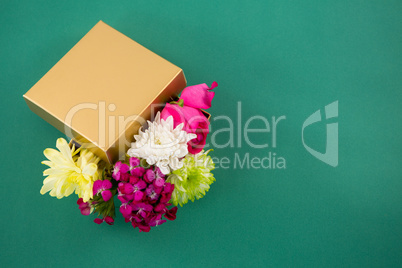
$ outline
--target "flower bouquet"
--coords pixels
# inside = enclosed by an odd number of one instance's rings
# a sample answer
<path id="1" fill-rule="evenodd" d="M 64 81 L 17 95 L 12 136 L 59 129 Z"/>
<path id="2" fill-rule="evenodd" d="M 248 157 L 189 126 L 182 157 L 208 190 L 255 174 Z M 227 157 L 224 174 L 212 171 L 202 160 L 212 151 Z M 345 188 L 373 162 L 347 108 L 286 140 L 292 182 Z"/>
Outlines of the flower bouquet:
<path id="1" fill-rule="evenodd" d="M 209 88 L 206 84 L 190 86 L 184 89 L 177 101 L 166 103 L 162 110 L 158 112 L 154 119 L 140 129 L 124 158 L 113 164 L 106 163 L 84 146 L 80 148 L 73 143 L 69 144 L 63 138 L 59 138 L 56 143 L 57 150 L 49 148 L 44 150 L 44 155 L 48 160 L 41 162 L 49 167 L 43 173 L 45 177 L 41 191 L 41 195 L 49 192 L 50 196 L 61 198 L 66 197 L 74 193 L 79 197 L 77 203 L 82 215 L 97 213 L 99 217 L 93 221 L 98 224 L 105 222 L 112 226 L 116 215 L 114 208 L 118 207 L 126 222 L 130 222 L 134 228 L 138 227 L 140 232 L 149 232 L 151 228 L 160 225 L 168 220 L 175 220 L 178 206 L 182 206 L 189 201 L 202 198 L 206 193 L 215 179 L 211 172 L 214 168 L 214 164 L 209 154 L 210 150 L 205 151 L 206 138 L 209 132 L 209 119 L 204 110 L 209 109 L 215 93 L 211 90 L 218 86 L 215 81 Z"/>

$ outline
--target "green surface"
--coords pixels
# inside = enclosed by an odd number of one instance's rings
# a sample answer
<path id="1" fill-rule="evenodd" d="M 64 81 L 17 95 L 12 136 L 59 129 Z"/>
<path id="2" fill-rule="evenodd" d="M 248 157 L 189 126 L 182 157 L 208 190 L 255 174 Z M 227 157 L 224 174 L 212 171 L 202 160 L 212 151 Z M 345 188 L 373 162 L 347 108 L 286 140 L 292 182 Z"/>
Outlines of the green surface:
<path id="1" fill-rule="evenodd" d="M 396 267 L 402 263 L 402 169 L 401 161 L 402 67 L 402 1 L 115 1 L 13 1 L 4 1 L 0 1 L 0 82 L 1 98 L 0 135 L 2 143 L 1 164 L 1 209 L 0 260 L 3 267 L 53 266 L 58 267 L 131 266 L 236 267 L 240 266 L 311 267 Z M 256 143 L 269 143 L 269 147 L 262 149 L 251 148 L 240 135 L 241 147 L 237 143 L 239 136 L 236 131 L 234 148 L 215 148 L 214 156 L 233 161 L 236 153 L 240 156 L 265 157 L 270 152 L 286 158 L 286 169 L 224 168 L 215 170 L 217 180 L 205 198 L 179 209 L 177 221 L 166 223 L 148 233 L 140 233 L 124 222 L 120 214 L 114 227 L 93 224 L 93 216 L 81 217 L 74 196 L 58 200 L 47 195 L 41 197 L 43 149 L 55 146 L 56 139 L 63 135 L 30 111 L 21 96 L 36 82 L 100 19 L 184 69 L 189 84 L 220 82 L 211 112 L 214 116 L 225 115 L 237 119 L 237 102 L 241 102 L 243 123 L 254 114 L 268 118 L 286 116 L 278 125 L 276 149 L 272 147 L 272 133 L 250 133 L 250 140 Z M 339 100 L 339 117 L 332 120 L 339 123 L 339 166 L 334 168 L 318 160 L 306 151 L 301 140 L 301 125 L 311 113 Z M 319 151 L 325 151 L 325 121 L 305 130 L 306 144 Z M 212 131 L 228 127 L 226 120 L 212 120 Z M 229 135 L 222 133 L 216 136 L 218 144 L 226 143 Z M 256 121 L 249 127 L 261 127 L 262 121 Z"/>

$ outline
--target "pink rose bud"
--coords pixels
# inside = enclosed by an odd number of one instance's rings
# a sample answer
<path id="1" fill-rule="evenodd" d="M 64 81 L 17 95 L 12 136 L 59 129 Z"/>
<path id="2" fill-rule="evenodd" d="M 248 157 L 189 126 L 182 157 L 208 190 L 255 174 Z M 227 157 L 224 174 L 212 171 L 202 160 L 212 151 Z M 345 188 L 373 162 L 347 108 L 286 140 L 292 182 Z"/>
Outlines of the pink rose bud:
<path id="1" fill-rule="evenodd" d="M 209 133 L 209 121 L 205 116 L 200 109 L 195 108 L 187 106 L 180 107 L 179 105 L 167 103 L 165 107 L 161 113 L 161 119 L 166 120 L 169 116 L 173 116 L 174 126 L 175 127 L 183 122 L 184 126 L 183 129 L 188 133 L 193 133 L 198 136 L 194 139 L 189 141 L 188 146 L 188 150 L 191 154 L 195 154 L 200 152 L 204 148 L 206 141 L 207 134 Z"/>
<path id="2" fill-rule="evenodd" d="M 205 83 L 203 84 L 196 85 L 190 86 L 185 88 L 181 94 L 180 99 L 184 100 L 184 105 L 187 106 L 200 109 L 209 109 L 211 106 L 211 102 L 214 97 L 215 93 L 216 92 L 209 91 L 211 90 L 218 86 L 217 82 L 213 82 L 210 88 Z"/>

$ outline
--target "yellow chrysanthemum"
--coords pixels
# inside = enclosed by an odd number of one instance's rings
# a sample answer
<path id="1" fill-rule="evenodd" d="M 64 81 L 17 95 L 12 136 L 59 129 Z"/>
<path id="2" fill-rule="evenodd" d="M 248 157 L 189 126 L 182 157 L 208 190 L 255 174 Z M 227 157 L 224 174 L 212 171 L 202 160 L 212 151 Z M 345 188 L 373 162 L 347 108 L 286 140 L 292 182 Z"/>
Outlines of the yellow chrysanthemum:
<path id="1" fill-rule="evenodd" d="M 56 146 L 59 150 L 48 148 L 44 150 L 44 154 L 49 161 L 44 161 L 41 163 L 50 167 L 43 172 L 44 176 L 47 176 L 44 181 L 40 193 L 44 194 L 50 191 L 49 195 L 59 198 L 70 196 L 75 191 L 76 194 L 86 202 L 93 197 L 92 189 L 93 185 L 93 182 L 99 179 L 98 166 L 100 159 L 91 152 L 85 149 L 80 148 L 76 150 L 74 144 L 71 149 L 65 139 L 59 138 L 56 143 Z M 80 152 L 79 156 L 76 155 Z"/>

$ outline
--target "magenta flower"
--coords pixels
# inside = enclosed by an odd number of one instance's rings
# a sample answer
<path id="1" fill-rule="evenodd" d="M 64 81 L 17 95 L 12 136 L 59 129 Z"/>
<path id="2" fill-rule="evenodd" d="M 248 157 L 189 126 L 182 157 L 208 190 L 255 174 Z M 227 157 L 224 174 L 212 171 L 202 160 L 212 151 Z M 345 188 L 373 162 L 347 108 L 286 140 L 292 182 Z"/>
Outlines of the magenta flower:
<path id="1" fill-rule="evenodd" d="M 142 167 L 134 167 L 136 168 L 132 168 L 131 171 L 131 175 L 138 177 L 142 177 L 145 172 L 145 169 Z"/>
<path id="2" fill-rule="evenodd" d="M 121 162 L 117 162 L 114 167 L 113 173 L 112 176 L 116 181 L 120 181 L 121 179 L 121 174 L 127 173 L 129 171 L 129 167 L 128 165 Z"/>
<path id="3" fill-rule="evenodd" d="M 141 180 L 134 184 L 128 183 L 127 182 L 124 186 L 123 194 L 124 193 L 128 195 L 134 195 L 134 198 L 132 198 L 136 201 L 140 201 L 143 198 L 144 194 L 141 190 L 142 190 L 147 187 L 147 186 L 146 182 Z"/>
<path id="4" fill-rule="evenodd" d="M 174 188 L 174 185 L 170 183 L 165 183 L 165 185 L 164 185 L 160 200 L 162 203 L 166 203 L 170 201 Z"/>
<path id="5" fill-rule="evenodd" d="M 93 209 L 92 208 L 89 202 L 83 202 L 83 198 L 79 198 L 77 201 L 77 203 L 79 206 L 79 208 L 81 212 L 81 214 L 86 216 L 90 215 Z"/>
<path id="6" fill-rule="evenodd" d="M 155 186 L 160 187 L 164 185 L 165 179 L 165 175 L 160 171 L 159 167 L 155 167 L 155 170 L 149 169 L 146 170 L 144 174 L 144 179 L 147 183 L 151 183 L 153 182 Z"/>
<path id="7" fill-rule="evenodd" d="M 156 177 L 156 176 L 155 172 L 151 169 L 147 169 L 144 175 L 144 180 L 148 183 L 150 183 L 154 181 Z"/>
<path id="8" fill-rule="evenodd" d="M 131 183 L 129 184 L 136 184 L 139 180 L 139 178 L 135 176 L 129 175 L 129 180 L 127 180 Z"/>
<path id="9" fill-rule="evenodd" d="M 102 197 L 105 202 L 108 202 L 112 196 L 112 194 L 110 190 L 108 190 L 112 188 L 112 184 L 111 181 L 107 180 L 98 180 L 94 182 L 93 189 L 93 194 L 94 196 L 99 194 L 100 192 L 102 196 Z"/>
<path id="10" fill-rule="evenodd" d="M 158 214 L 164 214 L 167 210 L 167 203 L 159 203 L 154 207 L 154 211 Z"/>
<path id="11" fill-rule="evenodd" d="M 119 183 L 118 188 L 118 196 L 117 198 L 123 203 L 127 203 L 131 200 L 133 199 L 128 198 L 128 196 L 122 192 L 124 192 L 123 188 L 124 190 L 125 184 L 123 183 Z"/>
<path id="12" fill-rule="evenodd" d="M 147 214 L 153 210 L 153 206 L 149 204 L 143 203 L 139 203 L 137 204 L 133 204 L 132 206 L 133 210 L 137 211 L 136 214 L 138 214 L 145 218 L 149 215 Z"/>
<path id="13" fill-rule="evenodd" d="M 130 178 L 130 174 L 128 173 L 120 173 L 120 181 L 123 181 L 127 182 Z"/>
<path id="14" fill-rule="evenodd" d="M 177 206 L 175 207 L 174 207 L 169 210 L 165 213 L 165 218 L 167 218 L 169 220 L 175 220 L 176 218 L 177 208 L 178 210 Z"/>
<path id="15" fill-rule="evenodd" d="M 105 222 L 109 225 L 113 225 L 114 223 L 114 219 L 112 217 L 108 216 L 106 216 L 106 217 L 102 219 L 98 218 L 97 218 L 93 221 L 98 224 L 102 224 L 101 223 Z"/>
<path id="16" fill-rule="evenodd" d="M 137 221 L 132 221 L 132 225 L 134 228 L 138 227 L 141 233 L 142 232 L 149 232 L 151 227 L 152 226 L 150 226 L 146 224 L 141 222 L 139 223 L 135 222 Z"/>
<path id="17" fill-rule="evenodd" d="M 162 188 L 163 187 L 155 187 L 156 186 L 152 185 L 153 184 L 149 185 L 145 192 L 146 192 L 147 197 L 149 198 L 151 202 L 154 201 L 156 201 L 159 197 L 160 192 L 161 194 Z"/>
<path id="18" fill-rule="evenodd" d="M 149 226 L 152 227 L 160 225 L 165 222 L 167 221 L 162 219 L 162 214 L 157 214 L 157 215 L 153 217 L 149 223 Z"/>
<path id="19" fill-rule="evenodd" d="M 133 209 L 132 208 L 129 203 L 123 203 L 120 207 L 120 211 L 125 218 L 130 216 Z"/>
<path id="20" fill-rule="evenodd" d="M 140 161 L 139 159 L 135 157 L 131 157 L 129 160 L 129 163 L 131 167 L 136 167 L 140 165 Z"/>

